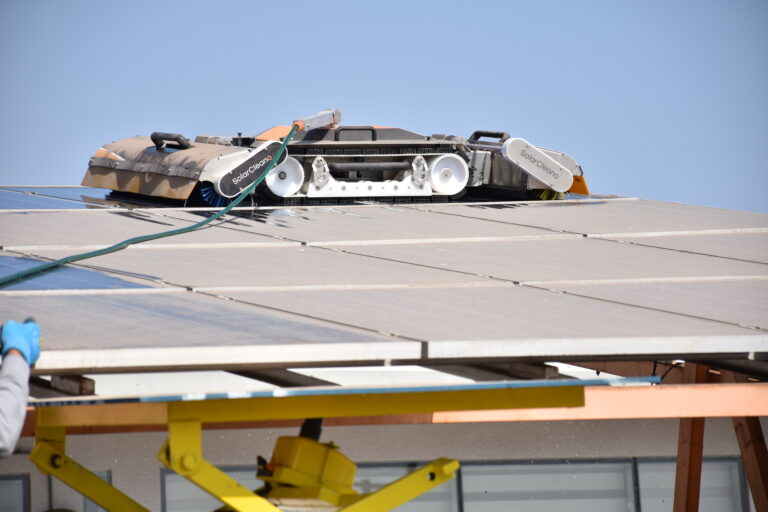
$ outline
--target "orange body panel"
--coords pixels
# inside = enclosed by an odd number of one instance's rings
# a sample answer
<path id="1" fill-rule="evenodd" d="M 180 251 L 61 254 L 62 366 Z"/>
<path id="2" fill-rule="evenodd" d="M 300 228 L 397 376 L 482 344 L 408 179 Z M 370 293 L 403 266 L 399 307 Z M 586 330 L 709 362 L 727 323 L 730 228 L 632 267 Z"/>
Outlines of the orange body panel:
<path id="1" fill-rule="evenodd" d="M 573 183 L 571 187 L 568 192 L 577 194 L 586 195 L 590 195 L 586 182 L 582 176 L 573 176 Z"/>
<path id="2" fill-rule="evenodd" d="M 271 128 L 261 133 L 256 136 L 256 140 L 277 140 L 287 136 L 290 131 L 292 127 L 290 126 L 282 126 L 278 125 Z"/>

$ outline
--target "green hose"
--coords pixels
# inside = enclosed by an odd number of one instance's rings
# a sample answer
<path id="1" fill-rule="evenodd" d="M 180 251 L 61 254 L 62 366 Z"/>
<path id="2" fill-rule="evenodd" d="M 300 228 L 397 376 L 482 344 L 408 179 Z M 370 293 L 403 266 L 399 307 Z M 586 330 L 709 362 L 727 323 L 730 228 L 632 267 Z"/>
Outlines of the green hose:
<path id="1" fill-rule="evenodd" d="M 214 215 L 190 226 L 154 234 L 140 236 L 128 239 L 106 248 L 74 255 L 47 263 L 0 278 L 0 289 L 17 282 L 23 281 L 41 273 L 57 268 L 65 264 L 107 254 L 121 250 L 131 245 L 161 238 L 173 236 L 193 231 L 202 227 L 222 217 L 234 208 L 244 199 L 264 180 L 266 176 L 279 160 L 292 137 L 300 129 L 299 125 L 294 124 L 282 143 L 274 157 L 260 176 L 239 195 L 234 201 Z"/>

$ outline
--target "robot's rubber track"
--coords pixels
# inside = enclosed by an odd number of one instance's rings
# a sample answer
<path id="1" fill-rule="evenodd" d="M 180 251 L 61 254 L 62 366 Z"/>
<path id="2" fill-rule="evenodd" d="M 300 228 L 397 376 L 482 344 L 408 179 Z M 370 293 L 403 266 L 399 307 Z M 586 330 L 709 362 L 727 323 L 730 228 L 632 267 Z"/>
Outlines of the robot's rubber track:
<path id="1" fill-rule="evenodd" d="M 292 197 L 285 198 L 276 196 L 267 189 L 260 190 L 256 201 L 259 206 L 320 206 L 349 205 L 365 203 L 398 204 L 411 203 L 418 204 L 445 203 L 459 199 L 465 195 L 468 190 L 465 189 L 451 196 L 444 195 L 422 196 L 388 197 L 362 197 L 324 198 Z"/>
<path id="2" fill-rule="evenodd" d="M 449 153 L 458 153 L 457 148 L 450 146 L 413 147 L 395 148 L 304 148 L 289 145 L 288 150 L 290 156 L 298 159 L 303 158 L 311 158 L 319 156 L 337 158 L 376 157 L 404 157 L 421 155 L 424 156 L 436 156 Z"/>

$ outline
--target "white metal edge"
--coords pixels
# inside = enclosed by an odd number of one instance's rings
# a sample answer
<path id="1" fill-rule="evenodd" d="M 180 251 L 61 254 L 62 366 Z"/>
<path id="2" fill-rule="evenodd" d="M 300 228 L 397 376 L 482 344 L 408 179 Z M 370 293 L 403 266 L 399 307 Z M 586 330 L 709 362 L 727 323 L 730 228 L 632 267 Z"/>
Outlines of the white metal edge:
<path id="1" fill-rule="evenodd" d="M 500 357 L 543 357 L 600 356 L 608 355 L 617 356 L 667 354 L 683 358 L 687 354 L 755 353 L 768 351 L 768 335 L 754 335 L 642 337 L 570 338 L 546 338 L 528 339 L 459 341 L 431 341 L 427 343 L 428 359 Z"/>
<path id="2" fill-rule="evenodd" d="M 120 288 L 98 289 L 50 289 L 28 290 L 0 290 L 0 297 L 57 296 L 101 295 L 145 295 L 194 292 L 198 293 L 221 293 L 244 292 L 264 293 L 277 292 L 326 292 L 349 291 L 398 290 L 481 288 L 495 288 L 521 286 L 540 288 L 548 288 L 569 286 L 587 286 L 677 284 L 757 282 L 768 281 L 768 275 L 745 275 L 741 276 L 709 276 L 636 278 L 618 279 L 591 279 L 524 281 L 517 283 L 509 281 L 491 280 L 444 282 L 429 282 L 366 284 L 277 285 L 267 286 L 244 285 L 220 286 L 204 286 L 188 289 L 183 287 Z"/>
<path id="3" fill-rule="evenodd" d="M 243 367 L 250 365 L 311 363 L 358 362 L 404 359 L 418 359 L 421 355 L 421 342 L 393 341 L 268 345 L 249 345 L 206 347 L 182 347 L 67 350 L 47 350 L 42 352 L 35 366 L 36 373 L 88 370 L 105 371 L 118 369 L 134 371 L 164 369 Z"/>

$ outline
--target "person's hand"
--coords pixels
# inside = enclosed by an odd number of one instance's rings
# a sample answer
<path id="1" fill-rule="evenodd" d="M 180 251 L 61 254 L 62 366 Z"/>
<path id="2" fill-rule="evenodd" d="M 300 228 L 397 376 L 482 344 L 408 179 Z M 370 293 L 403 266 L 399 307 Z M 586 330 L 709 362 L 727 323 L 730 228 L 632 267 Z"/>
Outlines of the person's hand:
<path id="1" fill-rule="evenodd" d="M 33 322 L 20 323 L 13 320 L 8 320 L 2 327 L 2 356 L 5 357 L 8 351 L 13 349 L 19 352 L 31 367 L 36 362 L 40 353 L 40 329 L 37 323 Z"/>

